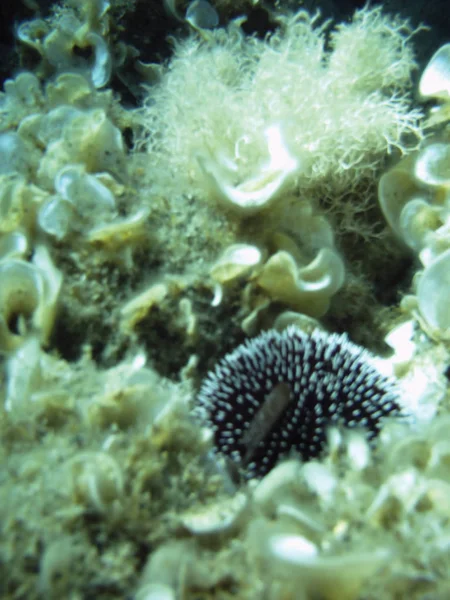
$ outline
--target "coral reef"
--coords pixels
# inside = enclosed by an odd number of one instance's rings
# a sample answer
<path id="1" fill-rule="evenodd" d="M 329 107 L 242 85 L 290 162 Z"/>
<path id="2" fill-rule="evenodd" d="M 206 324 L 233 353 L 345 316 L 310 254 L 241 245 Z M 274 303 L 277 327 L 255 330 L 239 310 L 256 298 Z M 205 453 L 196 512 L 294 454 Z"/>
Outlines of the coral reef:
<path id="1" fill-rule="evenodd" d="M 276 600 L 443 599 L 449 597 L 449 394 L 448 231 L 449 205 L 449 50 L 445 44 L 425 67 L 414 96 L 416 26 L 377 7 L 365 7 L 340 24 L 282 2 L 272 9 L 252 0 L 141 2 L 137 0 L 62 0 L 58 3 L 27 2 L 14 29 L 14 63 L 0 93 L 0 596 L 5 599 L 171 599 L 227 598 Z M 292 452 L 256 478 L 241 480 L 214 449 L 214 431 L 195 416 L 199 390 L 207 403 L 212 390 L 200 382 L 231 349 L 257 345 L 266 336 L 282 339 L 301 329 L 301 336 L 323 342 L 321 357 L 345 341 L 338 375 L 352 367 L 354 341 L 371 349 L 369 375 L 351 388 L 354 403 L 395 381 L 395 401 L 411 415 L 411 422 L 377 423 L 373 446 L 361 430 L 327 427 L 324 454 Z M 273 420 L 291 399 L 283 385 L 266 390 Z M 249 440 L 251 452 L 265 446 L 266 428 Z"/>
<path id="2" fill-rule="evenodd" d="M 345 270 L 358 277 L 364 287 L 363 275 L 354 273 L 354 251 L 340 251 L 357 230 L 360 237 L 378 237 L 379 248 L 371 250 L 381 260 L 383 244 L 369 219 L 369 195 L 387 152 L 409 150 L 421 138 L 420 111 L 409 104 L 408 93 L 415 62 L 409 41 L 414 32 L 405 21 L 386 18 L 379 9 L 356 13 L 352 23 L 340 26 L 326 36 L 326 26 L 304 11 L 288 16 L 278 16 L 276 31 L 265 40 L 245 36 L 238 21 L 231 22 L 227 29 L 215 29 L 205 38 L 192 36 L 176 43 L 170 67 L 150 89 L 142 117 L 145 134 L 141 143 L 147 148 L 150 165 L 147 171 L 155 190 L 172 190 L 174 195 L 187 188 L 197 197 L 199 214 L 207 204 L 225 212 L 228 222 L 238 227 L 238 241 L 256 246 L 265 255 L 265 264 L 248 274 L 249 294 L 244 330 L 252 335 L 259 330 L 267 312 L 276 304 L 317 317 L 328 313 L 331 300 L 343 286 Z M 377 63 L 367 60 L 367 55 L 377 53 Z"/>

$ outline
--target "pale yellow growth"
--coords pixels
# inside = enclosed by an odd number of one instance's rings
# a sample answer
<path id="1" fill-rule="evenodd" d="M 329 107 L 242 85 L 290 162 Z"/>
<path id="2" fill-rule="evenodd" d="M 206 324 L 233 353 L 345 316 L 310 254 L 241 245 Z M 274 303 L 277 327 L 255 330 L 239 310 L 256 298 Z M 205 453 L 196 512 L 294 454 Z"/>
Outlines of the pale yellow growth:
<path id="1" fill-rule="evenodd" d="M 146 290 L 125 304 L 125 305 L 121 310 L 121 327 L 124 332 L 130 334 L 138 323 L 143 320 L 153 307 L 157 306 L 166 298 L 168 291 L 168 287 L 163 283 L 159 283 L 151 286 Z"/>
<path id="2" fill-rule="evenodd" d="M 22 22 L 17 28 L 17 37 L 24 45 L 32 48 L 46 67 L 50 65 L 58 73 L 62 71 L 74 71 L 83 72 L 90 77 L 92 84 L 97 88 L 102 87 L 108 83 L 112 68 L 111 54 L 105 37 L 109 29 L 107 14 L 110 3 L 99 0 L 76 3 L 78 11 L 63 11 L 50 23 L 40 19 Z M 74 52 L 74 47 L 85 49 L 86 57 Z"/>
<path id="3" fill-rule="evenodd" d="M 62 281 L 62 274 L 53 264 L 47 249 L 43 246 L 37 246 L 35 252 L 32 263 L 12 258 L 0 262 L 0 277 L 2 284 L 0 288 L 0 350 L 9 353 L 18 349 L 30 335 L 36 336 L 41 344 L 45 344 L 50 336 L 56 315 L 57 304 Z M 14 320 L 18 321 L 15 326 Z"/>
<path id="4" fill-rule="evenodd" d="M 272 301 L 280 301 L 293 309 L 313 317 L 319 317 L 326 313 L 332 295 L 342 286 L 344 279 L 344 267 L 342 261 L 336 252 L 328 248 L 322 248 L 314 259 L 308 264 L 303 266 L 297 264 L 292 255 L 284 251 L 280 251 L 273 255 L 263 267 L 261 273 L 256 280 L 257 284 L 266 291 Z"/>
<path id="5" fill-rule="evenodd" d="M 424 268 L 424 272 L 418 273 L 413 283 L 417 298 L 406 297 L 402 303 L 403 308 L 419 320 L 422 328 L 434 339 L 450 339 L 450 313 L 448 300 L 450 292 L 450 142 L 448 135 L 440 134 L 426 143 L 419 151 L 401 162 L 381 177 L 378 190 L 379 202 L 387 221 L 394 231 L 418 256 Z"/>
<path id="6" fill-rule="evenodd" d="M 396 147 L 404 150 L 403 136 L 407 133 L 419 134 L 417 123 L 419 112 L 409 108 L 410 75 L 416 64 L 409 41 L 412 33 L 406 21 L 384 15 L 379 8 L 365 8 L 356 13 L 352 22 L 340 25 L 333 33 L 331 53 L 324 48 L 324 32 L 315 19 L 303 11 L 279 19 L 279 28 L 265 40 L 245 36 L 236 21 L 226 29 L 210 30 L 207 41 L 194 34 L 184 41 L 176 42 L 173 58 L 158 83 L 149 88 L 148 99 L 142 115 L 147 132 L 144 140 L 149 154 L 149 178 L 158 191 L 188 189 L 205 197 L 217 196 L 228 201 L 230 206 L 250 207 L 253 211 L 264 207 L 275 198 L 278 188 L 294 189 L 298 184 L 312 186 L 323 184 L 330 189 L 354 185 L 360 177 L 371 175 L 386 153 Z M 282 148 L 285 160 L 274 169 L 270 146 Z M 280 144 L 273 144 L 267 132 L 281 131 Z"/>
<path id="7" fill-rule="evenodd" d="M 76 504 L 80 504 L 85 508 L 100 513 L 108 512 L 110 517 L 120 512 L 122 498 L 124 491 L 124 480 L 122 470 L 116 460 L 109 454 L 102 452 L 86 452 L 76 455 L 67 465 L 69 481 L 69 489 Z"/>
<path id="8" fill-rule="evenodd" d="M 440 143 L 430 142 L 416 153 L 401 162 L 381 177 L 378 189 L 379 202 L 388 223 L 399 237 L 418 254 L 421 261 L 426 267 L 450 246 L 450 172 L 449 167 L 450 141 L 446 139 Z"/>
<path id="9" fill-rule="evenodd" d="M 147 208 L 142 208 L 136 213 L 124 219 L 118 219 L 110 223 L 98 226 L 90 230 L 87 236 L 88 241 L 94 245 L 97 245 L 108 250 L 116 250 L 126 246 L 133 248 L 146 237 L 146 228 L 149 212 Z"/>
<path id="10" fill-rule="evenodd" d="M 247 494 L 243 493 L 239 493 L 232 497 L 227 497 L 212 504 L 207 507 L 202 506 L 182 513 L 179 518 L 181 525 L 185 529 L 192 535 L 199 536 L 219 537 L 222 533 L 228 533 L 234 529 L 235 530 L 247 520 L 250 507 L 249 498 Z"/>
<path id="11" fill-rule="evenodd" d="M 263 254 L 259 248 L 250 244 L 233 244 L 227 248 L 213 265 L 210 270 L 210 277 L 215 281 L 214 290 L 214 296 L 211 302 L 212 306 L 217 306 L 222 302 L 224 293 L 224 287 L 235 283 L 239 280 L 250 276 L 252 272 L 261 262 Z"/>
<path id="12" fill-rule="evenodd" d="M 256 167 L 256 172 L 236 186 L 234 180 L 239 169 L 236 161 L 227 157 L 214 155 L 206 156 L 200 153 L 197 159 L 209 183 L 212 193 L 229 207 L 247 215 L 257 212 L 268 207 L 287 185 L 289 178 L 299 167 L 298 161 L 291 155 L 285 145 L 282 132 L 278 126 L 272 125 L 266 129 L 265 134 L 267 145 L 268 161 Z"/>
<path id="13" fill-rule="evenodd" d="M 449 301 L 450 293 L 450 248 L 443 252 L 429 264 L 426 267 L 419 279 L 417 287 L 417 296 L 419 308 L 429 327 L 437 333 L 446 339 L 450 339 L 450 305 Z"/>
<path id="14" fill-rule="evenodd" d="M 83 165 L 88 173 L 95 173 L 106 171 L 120 179 L 126 171 L 125 164 L 125 152 L 120 130 L 114 126 L 104 110 L 100 108 L 96 108 L 86 111 L 81 111 L 72 107 L 60 106 L 41 118 L 40 135 L 48 143 L 37 173 L 38 182 L 42 187 L 52 189 L 55 178 L 62 168 L 68 165 L 79 164 Z"/>
<path id="15" fill-rule="evenodd" d="M 27 183 L 24 178 L 16 173 L 0 176 L 0 234 L 15 232 L 21 230 L 28 233 L 34 230 L 36 214 L 39 208 L 49 197 L 48 193 L 31 184 Z"/>

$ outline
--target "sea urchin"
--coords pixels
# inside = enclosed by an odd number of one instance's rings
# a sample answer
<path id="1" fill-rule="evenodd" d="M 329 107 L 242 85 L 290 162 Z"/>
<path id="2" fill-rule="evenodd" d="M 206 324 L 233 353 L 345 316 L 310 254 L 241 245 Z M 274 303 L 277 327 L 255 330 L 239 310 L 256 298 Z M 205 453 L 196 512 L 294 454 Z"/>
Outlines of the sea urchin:
<path id="1" fill-rule="evenodd" d="M 345 334 L 329 334 L 316 330 L 310 336 L 292 325 L 281 333 L 275 330 L 267 331 L 241 345 L 222 359 L 204 381 L 199 392 L 197 414 L 213 429 L 215 445 L 219 452 L 229 457 L 245 471 L 247 477 L 259 477 L 268 472 L 280 458 L 295 450 L 305 460 L 318 456 L 325 445 L 327 427 L 332 424 L 366 428 L 370 439 L 377 435 L 385 417 L 402 415 L 394 384 L 391 380 L 380 374 L 373 364 L 373 357 L 368 351 L 350 342 Z"/>

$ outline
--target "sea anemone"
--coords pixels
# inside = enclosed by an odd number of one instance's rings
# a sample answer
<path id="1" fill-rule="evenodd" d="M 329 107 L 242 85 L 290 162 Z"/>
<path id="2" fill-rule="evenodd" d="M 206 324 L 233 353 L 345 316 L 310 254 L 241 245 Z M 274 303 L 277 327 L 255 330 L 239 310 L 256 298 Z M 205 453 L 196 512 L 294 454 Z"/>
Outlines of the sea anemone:
<path id="1" fill-rule="evenodd" d="M 377 435 L 386 417 L 403 415 L 394 382 L 377 371 L 372 355 L 366 350 L 352 343 L 345 334 L 329 334 L 316 330 L 310 335 L 291 325 L 281 333 L 275 330 L 269 330 L 246 342 L 224 357 L 204 381 L 199 392 L 197 414 L 212 428 L 216 449 L 242 468 L 247 478 L 264 476 L 283 456 L 296 452 L 305 460 L 318 456 L 326 446 L 327 430 L 330 425 L 365 428 L 370 440 Z"/>

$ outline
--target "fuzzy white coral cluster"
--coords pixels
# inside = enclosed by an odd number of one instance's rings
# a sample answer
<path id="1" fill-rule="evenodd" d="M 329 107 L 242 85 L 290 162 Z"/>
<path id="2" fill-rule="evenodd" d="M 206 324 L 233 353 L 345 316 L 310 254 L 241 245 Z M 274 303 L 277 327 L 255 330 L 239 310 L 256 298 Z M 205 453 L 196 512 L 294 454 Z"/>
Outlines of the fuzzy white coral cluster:
<path id="1" fill-rule="evenodd" d="M 245 36 L 237 24 L 211 32 L 207 40 L 193 36 L 176 44 L 173 58 L 158 84 L 150 89 L 143 117 L 147 131 L 146 142 L 151 160 L 151 175 L 155 184 L 194 189 L 204 195 L 224 196 L 224 188 L 232 179 L 234 189 L 261 178 L 262 165 L 273 165 L 273 157 L 266 133 L 276 127 L 288 160 L 277 170 L 289 181 L 291 189 L 299 182 L 303 186 L 324 185 L 341 189 L 352 184 L 360 177 L 372 172 L 386 152 L 395 147 L 403 148 L 402 135 L 408 132 L 417 132 L 417 112 L 408 107 L 408 92 L 411 72 L 415 64 L 409 41 L 412 33 L 405 21 L 383 15 L 380 9 L 366 9 L 356 13 L 351 23 L 341 25 L 332 32 L 330 40 L 331 52 L 325 48 L 327 26 L 319 26 L 318 19 L 303 11 L 291 16 L 279 18 L 278 30 L 265 40 Z M 219 171 L 229 170 L 220 182 Z M 257 184 L 267 192 L 267 182 Z"/>
<path id="2" fill-rule="evenodd" d="M 384 156 L 394 148 L 404 150 L 404 134 L 411 133 L 419 138 L 418 111 L 409 107 L 410 73 L 416 67 L 409 41 L 413 33 L 406 21 L 384 15 L 380 9 L 365 9 L 355 13 L 353 20 L 329 32 L 329 23 L 319 24 L 319 18 L 304 11 L 277 17 L 278 29 L 263 40 L 243 34 L 240 20 L 201 36 L 196 34 L 175 43 L 173 57 L 157 83 L 150 88 L 142 113 L 145 134 L 138 147 L 144 142 L 149 156 L 148 176 L 154 192 L 195 198 L 201 211 L 202 201 L 217 202 L 235 219 L 260 218 L 259 235 L 240 240 L 257 247 L 267 262 L 250 273 L 252 296 L 258 296 L 257 302 L 249 301 L 250 321 L 258 320 L 257 314 L 274 301 L 317 318 L 327 312 L 332 297 L 344 283 L 345 264 L 334 244 L 333 227 L 320 209 L 321 197 L 338 205 L 343 194 L 356 189 L 363 180 L 373 180 Z"/>

